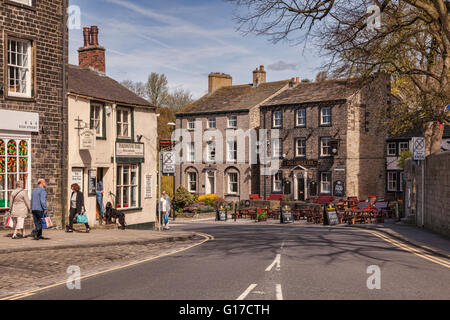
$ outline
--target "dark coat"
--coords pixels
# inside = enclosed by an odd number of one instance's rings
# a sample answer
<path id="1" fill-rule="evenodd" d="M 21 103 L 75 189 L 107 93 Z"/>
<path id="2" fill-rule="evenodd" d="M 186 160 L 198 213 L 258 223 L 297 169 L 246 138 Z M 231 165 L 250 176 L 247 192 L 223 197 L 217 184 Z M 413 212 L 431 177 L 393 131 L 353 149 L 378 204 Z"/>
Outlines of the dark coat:
<path id="1" fill-rule="evenodd" d="M 82 208 L 84 207 L 84 196 L 82 192 L 80 191 L 78 191 L 76 197 L 76 213 L 78 214 L 82 212 Z M 72 194 L 70 198 L 70 202 L 72 198 L 74 192 L 72 192 Z M 71 207 L 72 209 L 72 206 Z"/>

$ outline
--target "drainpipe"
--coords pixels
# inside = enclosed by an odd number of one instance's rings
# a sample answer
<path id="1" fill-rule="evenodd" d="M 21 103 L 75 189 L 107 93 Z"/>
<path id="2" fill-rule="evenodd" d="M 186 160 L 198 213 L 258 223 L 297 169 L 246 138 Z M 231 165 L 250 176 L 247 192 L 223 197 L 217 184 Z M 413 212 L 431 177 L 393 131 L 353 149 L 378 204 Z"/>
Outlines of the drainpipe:
<path id="1" fill-rule="evenodd" d="M 112 139 L 113 145 L 113 189 L 115 210 L 117 207 L 117 187 L 116 185 L 117 181 L 116 174 L 117 176 L 117 171 L 116 150 L 116 142 L 117 138 L 116 126 L 117 108 L 117 104 L 113 103 L 111 107 L 112 109 L 112 137 L 115 137 Z"/>
<path id="2" fill-rule="evenodd" d="M 62 215 L 61 219 L 62 227 L 63 229 L 65 226 L 65 220 L 66 194 L 65 190 L 66 186 L 66 166 L 65 164 L 67 148 L 66 147 L 66 127 L 67 125 L 65 116 L 67 107 L 66 101 L 67 97 L 66 82 L 66 45 L 67 23 L 66 16 L 67 18 L 67 6 L 68 8 L 67 0 L 62 0 L 62 33 L 63 37 L 62 72 L 62 148 L 61 167 L 62 171 L 61 188 L 61 205 Z"/>

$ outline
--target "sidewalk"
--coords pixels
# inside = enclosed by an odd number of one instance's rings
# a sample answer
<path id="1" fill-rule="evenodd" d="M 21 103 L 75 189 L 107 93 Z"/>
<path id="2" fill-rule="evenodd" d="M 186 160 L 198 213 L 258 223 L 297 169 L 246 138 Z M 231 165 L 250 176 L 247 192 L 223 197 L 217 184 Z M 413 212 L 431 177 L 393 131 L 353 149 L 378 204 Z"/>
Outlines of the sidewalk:
<path id="1" fill-rule="evenodd" d="M 422 228 L 417 227 L 413 225 L 396 224 L 394 220 L 387 220 L 382 224 L 366 224 L 348 225 L 345 227 L 372 229 L 384 233 L 390 236 L 411 244 L 431 252 L 445 257 L 450 259 L 450 239 Z"/>
<path id="2" fill-rule="evenodd" d="M 14 240 L 10 238 L 12 231 L 0 231 L 0 253 L 4 253 L 25 251 L 48 250 L 56 249 L 77 248 L 95 247 L 119 245 L 144 244 L 190 240 L 195 237 L 195 233 L 189 232 L 163 231 L 164 232 L 145 230 L 115 230 L 93 230 L 89 233 L 81 232 L 68 233 L 58 230 L 44 230 L 43 236 L 50 239 L 34 241 L 29 235 L 27 238 Z"/>

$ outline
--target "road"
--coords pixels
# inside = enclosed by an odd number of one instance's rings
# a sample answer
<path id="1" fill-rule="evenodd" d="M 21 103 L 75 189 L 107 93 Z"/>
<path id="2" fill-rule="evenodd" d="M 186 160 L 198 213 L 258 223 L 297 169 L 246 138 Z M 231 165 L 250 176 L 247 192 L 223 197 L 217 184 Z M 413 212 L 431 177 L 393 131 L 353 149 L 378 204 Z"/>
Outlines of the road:
<path id="1" fill-rule="evenodd" d="M 70 290 L 63 285 L 30 295 L 24 299 L 80 299 L 87 300 L 104 299 L 207 300 L 211 299 L 226 300 L 244 299 L 257 300 L 362 299 L 450 299 L 450 265 L 439 264 L 402 249 L 385 240 L 366 232 L 347 228 L 331 228 L 320 226 L 237 224 L 221 224 L 217 222 L 173 224 L 173 229 L 195 231 L 211 235 L 215 238 L 193 248 L 176 254 L 81 280 L 81 289 Z M 366 282 L 373 274 L 368 272 L 368 266 L 378 266 L 380 271 L 380 289 L 369 289 Z"/>

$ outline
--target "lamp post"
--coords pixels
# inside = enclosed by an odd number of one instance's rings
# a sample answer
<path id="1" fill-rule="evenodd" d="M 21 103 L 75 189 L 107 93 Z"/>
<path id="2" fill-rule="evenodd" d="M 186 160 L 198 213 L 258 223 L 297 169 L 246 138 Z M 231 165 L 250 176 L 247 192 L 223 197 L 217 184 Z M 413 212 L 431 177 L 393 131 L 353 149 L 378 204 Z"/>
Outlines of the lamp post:
<path id="1" fill-rule="evenodd" d="M 176 170 L 175 168 L 175 173 L 173 175 L 173 194 L 172 201 L 175 197 L 176 187 Z M 176 125 L 176 123 L 172 122 L 168 122 L 167 125 L 172 128 L 175 129 Z M 171 206 L 173 221 L 175 221 L 175 209 L 174 211 L 172 204 Z M 173 146 L 172 147 L 173 149 Z"/>

